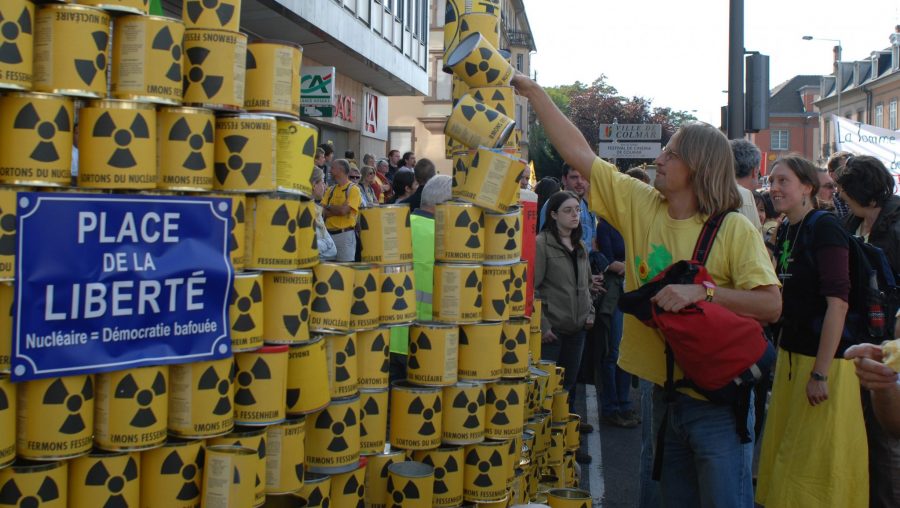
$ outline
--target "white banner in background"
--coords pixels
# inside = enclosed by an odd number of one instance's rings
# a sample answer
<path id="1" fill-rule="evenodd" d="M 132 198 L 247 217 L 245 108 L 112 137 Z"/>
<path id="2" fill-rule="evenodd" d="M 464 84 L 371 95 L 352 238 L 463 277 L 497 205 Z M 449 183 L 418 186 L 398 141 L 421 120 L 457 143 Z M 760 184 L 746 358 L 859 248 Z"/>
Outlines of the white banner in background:
<path id="1" fill-rule="evenodd" d="M 838 150 L 848 151 L 856 155 L 868 155 L 880 159 L 891 173 L 900 179 L 900 130 L 894 131 L 833 116 L 833 125 Z"/>

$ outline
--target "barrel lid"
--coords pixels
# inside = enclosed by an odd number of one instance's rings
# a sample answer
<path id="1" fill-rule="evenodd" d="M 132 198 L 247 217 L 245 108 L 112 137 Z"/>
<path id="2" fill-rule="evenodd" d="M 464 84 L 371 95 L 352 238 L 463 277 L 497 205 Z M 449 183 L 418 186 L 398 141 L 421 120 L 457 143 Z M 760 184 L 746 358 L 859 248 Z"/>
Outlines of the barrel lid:
<path id="1" fill-rule="evenodd" d="M 128 110 L 132 109 L 137 110 L 156 110 L 156 105 L 152 103 L 127 100 L 104 98 L 105 99 L 89 100 L 83 108 L 120 109 Z"/>
<path id="2" fill-rule="evenodd" d="M 435 471 L 433 467 L 421 462 L 411 461 L 404 461 L 392 464 L 388 466 L 388 471 L 403 477 L 414 478 L 421 478 L 433 475 Z"/>
<path id="3" fill-rule="evenodd" d="M 480 33 L 476 32 L 469 35 L 461 41 L 458 44 L 446 59 L 446 66 L 451 68 L 465 59 L 475 48 L 483 37 Z"/>
<path id="4" fill-rule="evenodd" d="M 184 106 L 168 106 L 164 107 L 160 107 L 158 111 L 162 113 L 185 114 L 193 114 L 214 117 L 213 111 L 203 108 Z"/>
<path id="5" fill-rule="evenodd" d="M 205 447 L 207 452 L 215 452 L 232 454 L 239 455 L 253 455 L 257 454 L 257 451 L 243 446 L 235 445 L 210 445 Z"/>
<path id="6" fill-rule="evenodd" d="M 257 350 L 252 353 L 257 354 L 273 354 L 284 353 L 288 351 L 289 347 L 287 344 L 268 344 Z"/>

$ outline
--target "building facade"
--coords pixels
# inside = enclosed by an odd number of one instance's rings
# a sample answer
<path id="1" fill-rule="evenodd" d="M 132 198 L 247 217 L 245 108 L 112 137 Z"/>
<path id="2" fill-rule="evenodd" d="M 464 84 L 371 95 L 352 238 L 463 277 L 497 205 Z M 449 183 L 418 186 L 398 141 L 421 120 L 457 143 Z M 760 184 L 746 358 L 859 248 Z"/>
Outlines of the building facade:
<path id="1" fill-rule="evenodd" d="M 427 158 L 433 161 L 439 173 L 451 174 L 451 161 L 445 157 L 446 140 L 443 131 L 451 110 L 452 96 L 452 76 L 442 71 L 444 34 L 443 29 L 447 0 L 432 0 L 428 18 L 430 30 L 428 45 L 428 85 L 425 97 L 390 97 L 387 149 L 396 149 L 402 152 L 413 151 L 419 159 Z M 536 49 L 524 5 L 523 0 L 503 0 L 501 7 L 500 49 L 510 50 L 512 64 L 520 72 L 531 75 L 530 56 Z M 523 158 L 527 158 L 529 111 L 526 98 L 516 96 L 516 124 L 522 131 L 520 146 Z"/>
<path id="2" fill-rule="evenodd" d="M 249 40 L 275 40 L 299 44 L 303 49 L 302 71 L 305 87 L 309 79 L 329 77 L 331 107 L 303 107 L 300 119 L 319 127 L 319 141 L 332 143 L 338 158 L 348 150 L 355 151 L 358 160 L 365 153 L 383 154 L 387 139 L 388 96 L 410 95 L 421 96 L 429 92 L 428 74 L 429 0 L 230 0 L 240 5 L 240 30 L 248 35 Z M 182 0 L 162 0 L 164 14 L 180 18 L 182 13 Z M 318 73 L 318 69 L 332 69 L 333 71 Z"/>
<path id="3" fill-rule="evenodd" d="M 837 114 L 854 121 L 893 130 L 898 130 L 898 99 L 900 99 L 900 24 L 889 37 L 890 46 L 881 50 L 873 51 L 867 59 L 847 62 L 842 61 L 839 47 L 834 48 L 835 61 L 832 74 L 823 76 L 820 83 L 820 97 L 814 104 L 819 110 L 820 135 L 819 140 L 822 157 L 827 158 L 835 149 L 835 142 L 830 120 L 832 115 Z"/>
<path id="4" fill-rule="evenodd" d="M 815 109 L 814 103 L 819 97 L 819 86 L 822 76 L 796 76 L 772 89 L 769 100 L 769 128 L 750 134 L 750 139 L 765 155 L 762 170 L 764 171 L 779 157 L 788 153 L 798 153 L 811 160 L 818 160 L 820 151 L 818 146 L 819 126 L 819 114 Z"/>

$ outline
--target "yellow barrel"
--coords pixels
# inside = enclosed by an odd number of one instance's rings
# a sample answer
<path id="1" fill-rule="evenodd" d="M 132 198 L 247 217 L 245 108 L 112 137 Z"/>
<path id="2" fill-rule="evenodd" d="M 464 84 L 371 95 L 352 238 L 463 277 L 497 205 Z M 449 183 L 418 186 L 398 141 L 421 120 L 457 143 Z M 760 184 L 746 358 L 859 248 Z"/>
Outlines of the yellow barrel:
<path id="1" fill-rule="evenodd" d="M 213 188 L 214 129 L 214 116 L 211 111 L 199 108 L 177 107 L 162 107 L 157 114 L 157 128 L 159 172 L 158 188 L 177 191 L 206 191 Z"/>
<path id="2" fill-rule="evenodd" d="M 311 270 L 297 270 L 284 272 L 264 272 L 263 277 L 263 291 L 267 298 L 267 303 L 263 308 L 265 337 L 265 342 L 273 344 L 292 344 L 306 341 L 310 339 L 309 324 L 309 306 L 312 289 L 313 275 Z"/>
<path id="3" fill-rule="evenodd" d="M 555 488 L 547 492 L 548 501 L 550 508 L 581 508 L 587 506 L 591 506 L 593 502 L 590 492 L 572 488 Z"/>
<path id="4" fill-rule="evenodd" d="M 201 497 L 201 506 L 219 506 L 227 508 L 241 508 L 255 505 L 255 474 L 257 458 L 255 450 L 244 446 L 227 445 L 212 445 L 205 448 Z"/>
<path id="5" fill-rule="evenodd" d="M 521 209 L 516 208 L 515 210 L 505 214 L 485 213 L 486 242 L 485 247 L 485 264 L 499 264 L 506 265 L 516 263 L 520 261 L 522 250 L 522 232 L 521 228 L 522 216 Z"/>
<path id="6" fill-rule="evenodd" d="M 360 389 L 388 389 L 390 363 L 389 356 L 390 328 L 383 327 L 370 330 L 363 330 L 357 331 L 358 370 L 359 384 Z"/>
<path id="7" fill-rule="evenodd" d="M 37 91 L 91 98 L 105 97 L 107 90 L 107 74 L 108 48 L 110 37 L 110 16 L 101 10 L 85 6 L 66 4 L 50 4 L 41 6 L 37 11 L 34 29 L 33 89 Z M 86 124 L 82 123 L 82 131 Z"/>
<path id="8" fill-rule="evenodd" d="M 354 282 L 352 304 L 349 310 L 350 316 L 350 327 L 356 330 L 371 329 L 378 326 L 380 317 L 379 306 L 380 295 L 378 282 L 380 277 L 379 268 L 370 264 L 358 263 L 350 265 L 354 268 Z"/>
<path id="9" fill-rule="evenodd" d="M 467 7 L 470 12 L 483 12 L 492 14 L 499 18 L 501 15 L 501 0 L 473 0 L 470 2 L 467 1 Z"/>
<path id="10" fill-rule="evenodd" d="M 520 467 L 517 464 L 512 481 L 509 488 L 510 506 L 520 506 L 528 501 L 526 489 L 526 478 L 525 469 Z"/>
<path id="11" fill-rule="evenodd" d="M 461 13 L 457 26 L 455 37 L 447 45 L 446 36 L 447 32 L 445 26 L 445 37 L 444 56 L 446 61 L 456 48 L 460 41 L 475 33 L 481 33 L 491 45 L 496 48 L 500 46 L 500 18 L 492 14 L 481 12 L 471 12 Z M 452 72 L 449 66 L 445 65 L 444 68 L 445 72 Z"/>
<path id="12" fill-rule="evenodd" d="M 393 325 L 409 323 L 415 320 L 417 316 L 416 297 L 413 263 L 389 265 L 380 266 L 380 275 L 379 320 L 382 325 Z"/>
<path id="13" fill-rule="evenodd" d="M 299 268 L 298 257 L 298 219 L 301 203 L 298 199 L 292 196 L 273 194 L 266 194 L 248 197 L 248 213 L 246 225 L 246 268 L 268 270 L 293 270 Z"/>
<path id="14" fill-rule="evenodd" d="M 535 433 L 526 427 L 522 434 L 522 458 L 520 464 L 533 463 L 535 457 L 534 453 Z"/>
<path id="15" fill-rule="evenodd" d="M 533 399 L 533 411 L 538 411 L 541 406 L 541 401 L 548 396 L 550 392 L 548 391 L 550 379 L 550 376 L 544 371 L 533 366 L 529 367 L 529 377 L 534 380 Z"/>
<path id="16" fill-rule="evenodd" d="M 441 389 L 437 387 L 426 387 L 416 386 L 404 381 L 396 381 L 392 383 L 389 418 L 390 441 L 392 445 L 402 449 L 411 450 L 418 450 L 434 448 L 440 445 L 442 430 L 442 410 Z"/>
<path id="17" fill-rule="evenodd" d="M 473 323 L 481 321 L 482 309 L 482 265 L 434 263 L 433 297 L 434 305 L 433 311 L 435 321 L 450 323 Z"/>
<path id="18" fill-rule="evenodd" d="M 303 487 L 295 494 L 294 494 L 301 504 L 298 506 L 304 506 L 310 508 L 328 508 L 330 505 L 330 498 L 331 476 L 307 471 L 304 475 Z"/>
<path id="19" fill-rule="evenodd" d="M 442 442 L 446 444 L 463 445 L 484 441 L 485 419 L 485 397 L 484 384 L 462 381 L 443 388 L 442 427 Z"/>
<path id="20" fill-rule="evenodd" d="M 439 262 L 468 263 L 479 263 L 484 261 L 485 226 L 483 211 L 473 204 L 453 201 L 449 201 L 435 206 L 435 260 Z"/>
<path id="21" fill-rule="evenodd" d="M 0 470 L 0 492 L 9 492 L 9 496 L 2 496 L 5 504 L 9 500 L 8 505 L 22 507 L 29 506 L 39 506 L 43 508 L 66 508 L 69 499 L 68 492 L 68 461 L 44 462 L 35 462 L 20 458 L 9 467 Z"/>
<path id="22" fill-rule="evenodd" d="M 362 248 L 361 258 L 363 262 L 381 264 L 395 264 L 412 262 L 412 246 L 410 222 L 410 208 L 405 204 L 392 204 L 375 207 L 360 210 L 359 223 Z"/>
<path id="23" fill-rule="evenodd" d="M 461 380 L 484 381 L 492 381 L 498 379 L 502 373 L 502 361 L 503 348 L 502 331 L 503 327 L 502 323 L 494 323 L 483 322 L 460 325 L 459 340 L 458 376 Z"/>
<path id="24" fill-rule="evenodd" d="M 276 190 L 284 192 L 298 194 L 312 198 L 312 189 L 310 178 L 313 170 L 318 130 L 314 125 L 303 122 L 278 118 L 276 125 L 277 129 L 276 172 Z"/>
<path id="25" fill-rule="evenodd" d="M 470 93 L 475 100 L 484 104 L 511 118 L 515 118 L 515 92 L 513 87 L 509 86 L 489 86 L 470 89 Z"/>
<path id="26" fill-rule="evenodd" d="M 526 428 L 535 434 L 535 441 L 533 454 L 536 456 L 541 456 L 545 454 L 549 451 L 550 443 L 550 423 L 551 419 L 549 414 L 539 412 L 531 419 L 526 422 Z"/>
<path id="27" fill-rule="evenodd" d="M 140 479 L 139 454 L 96 450 L 88 455 L 72 459 L 68 467 L 68 508 L 90 508 L 98 506 L 137 506 L 140 499 Z"/>
<path id="28" fill-rule="evenodd" d="M 365 479 L 367 467 L 366 459 L 362 458 L 360 461 L 357 468 L 351 471 L 332 475 L 331 480 L 331 506 L 338 507 L 363 507 L 365 498 Z"/>
<path id="29" fill-rule="evenodd" d="M 453 73 L 465 81 L 471 87 L 508 86 L 516 71 L 509 62 L 483 34 L 473 33 L 460 40 L 459 44 L 446 56 L 446 66 L 452 69 Z"/>
<path id="30" fill-rule="evenodd" d="M 246 62 L 246 77 L 243 108 L 252 112 L 261 112 L 295 118 L 299 115 L 298 103 L 300 92 L 302 48 L 297 44 L 281 41 L 257 41 L 247 45 Z"/>
<path id="31" fill-rule="evenodd" d="M 230 299 L 229 314 L 231 326 L 231 335 L 232 351 L 237 352 L 252 351 L 263 346 L 263 325 L 264 321 L 263 298 L 263 278 L 261 272 L 244 272 L 235 274 Z"/>
<path id="32" fill-rule="evenodd" d="M 367 456 L 365 505 L 370 508 L 386 508 L 388 500 L 387 497 L 387 489 L 388 469 L 390 465 L 406 460 L 405 452 L 394 449 L 390 452 Z"/>
<path id="33" fill-rule="evenodd" d="M 532 301 L 532 311 L 530 315 L 530 332 L 534 333 L 541 332 L 541 324 L 544 304 L 543 299 L 539 298 L 534 298 Z"/>
<path id="34" fill-rule="evenodd" d="M 324 335 L 325 339 L 331 399 L 355 396 L 358 392 L 358 367 L 356 335 L 353 331 L 346 333 L 330 333 Z"/>
<path id="35" fill-rule="evenodd" d="M 407 461 L 393 464 L 388 467 L 387 498 L 389 505 L 393 507 L 414 508 L 428 508 L 433 506 L 432 502 L 434 481 L 434 468 L 421 462 Z"/>
<path id="36" fill-rule="evenodd" d="M 446 0 L 445 5 L 444 21 L 443 26 L 443 49 L 445 54 L 455 46 L 458 37 L 459 23 L 459 19 L 466 11 L 466 6 L 464 0 Z"/>
<path id="37" fill-rule="evenodd" d="M 483 268 L 483 298 L 482 319 L 485 321 L 504 321 L 509 319 L 509 290 L 512 280 L 510 267 L 507 265 L 485 265 Z"/>
<path id="38" fill-rule="evenodd" d="M 436 449 L 417 451 L 413 452 L 413 460 L 418 461 L 434 469 L 434 480 L 432 506 L 437 507 L 452 507 L 459 506 L 463 501 L 463 463 L 464 451 L 461 446 L 442 446 Z"/>
<path id="39" fill-rule="evenodd" d="M 529 323 L 527 318 L 513 318 L 503 323 L 503 348 L 502 362 L 503 366 L 502 377 L 507 378 L 524 378 L 529 372 L 528 356 L 529 338 Z"/>
<path id="40" fill-rule="evenodd" d="M 8 187 L 0 187 L 0 280 L 12 280 L 14 276 L 15 272 L 16 232 L 16 199 L 18 190 L 26 191 L 31 189 L 26 188 Z"/>
<path id="41" fill-rule="evenodd" d="M 464 500 L 469 501 L 497 501 L 503 499 L 506 495 L 508 462 L 509 457 L 508 450 L 509 443 L 505 441 L 485 441 L 483 442 L 466 446 L 464 460 Z"/>
<path id="42" fill-rule="evenodd" d="M 552 395 L 552 415 L 551 420 L 553 424 L 565 424 L 568 419 L 569 411 L 569 392 L 561 389 Z"/>
<path id="43" fill-rule="evenodd" d="M 407 380 L 417 385 L 434 386 L 448 386 L 457 382 L 458 341 L 459 337 L 458 326 L 450 324 L 433 322 L 417 322 L 410 327 L 409 336 L 410 340 L 409 344 L 407 368 Z"/>
<path id="44" fill-rule="evenodd" d="M 251 506 L 261 506 L 265 500 L 266 474 L 266 457 L 267 453 L 266 438 L 266 429 L 255 427 L 235 427 L 232 432 L 225 436 L 214 437 L 209 440 L 207 449 L 222 445 L 246 448 L 255 451 L 252 461 L 252 467 L 249 472 L 250 486 L 254 501 Z"/>
<path id="45" fill-rule="evenodd" d="M 300 201 L 300 212 L 298 218 L 297 243 L 298 241 L 298 266 L 302 268 L 310 268 L 319 264 L 319 259 L 318 242 L 314 225 L 318 213 L 315 201 Z"/>
<path id="46" fill-rule="evenodd" d="M 219 110 L 234 111 L 242 108 L 244 101 L 244 84 L 247 46 L 247 36 L 235 31 L 228 31 L 192 28 L 189 22 L 184 34 L 183 89 L 183 102 L 189 105 Z M 185 5 L 196 2 L 186 0 Z"/>
<path id="47" fill-rule="evenodd" d="M 201 196 L 208 197 L 214 197 L 230 199 L 232 204 L 231 209 L 232 216 L 229 222 L 230 233 L 229 236 L 229 249 L 232 265 L 235 271 L 243 271 L 245 263 L 245 248 L 247 201 L 247 196 L 242 194 L 205 193 Z"/>
<path id="48" fill-rule="evenodd" d="M 467 150 L 458 151 L 456 146 L 453 146 L 453 151 L 449 157 L 452 162 L 452 188 L 456 188 L 464 184 L 467 177 L 469 160 L 469 154 Z M 455 144 L 452 138 L 446 137 L 450 140 Z"/>
<path id="49" fill-rule="evenodd" d="M 459 100 L 465 95 L 469 93 L 470 89 L 469 85 L 459 77 L 455 73 L 452 77 L 451 91 L 452 103 L 452 107 L 456 107 Z M 454 151 L 461 151 L 467 148 L 455 140 Z"/>
<path id="50" fill-rule="evenodd" d="M 505 145 L 515 126 L 515 120 L 477 101 L 468 94 L 464 94 L 452 109 L 444 129 L 444 133 L 465 146 L 474 149 L 482 146 L 490 148 L 499 148 Z"/>
<path id="51" fill-rule="evenodd" d="M 352 292 L 355 273 L 351 266 L 334 263 L 321 263 L 314 267 L 314 282 L 311 309 L 310 330 L 350 330 L 350 322 L 347 310 L 352 306 Z"/>
<path id="52" fill-rule="evenodd" d="M 522 261 L 512 265 L 512 273 L 513 277 L 510 289 L 510 317 L 524 317 L 526 308 L 526 295 L 527 281 L 528 261 Z M 528 330 L 532 329 L 530 324 Z"/>
<path id="53" fill-rule="evenodd" d="M 16 456 L 16 395 L 15 386 L 10 380 L 8 375 L 0 375 L 0 470 L 13 462 Z"/>
<path id="54" fill-rule="evenodd" d="M 181 20 L 159 16 L 131 15 L 114 18 L 113 29 L 111 88 L 110 95 L 116 99 L 135 100 L 174 105 L 181 104 L 182 98 L 182 44 L 184 36 L 184 25 Z M 140 4 L 143 0 L 129 0 Z"/>
<path id="55" fill-rule="evenodd" d="M 577 450 L 580 445 L 580 428 L 581 418 L 579 415 L 570 413 L 566 422 L 566 435 L 565 446 L 567 450 L 572 451 Z"/>
<path id="56" fill-rule="evenodd" d="M 162 445 L 166 441 L 168 418 L 168 366 L 151 366 L 97 374 L 95 378 L 96 382 L 96 391 L 94 423 L 94 442 L 97 448 L 110 451 L 130 451 L 154 448 Z"/>
<path id="57" fill-rule="evenodd" d="M 286 384 L 288 345 L 267 345 L 256 351 L 235 354 L 235 405 L 234 418 L 236 425 L 263 426 L 279 423 L 285 419 Z"/>
<path id="58" fill-rule="evenodd" d="M 282 494 L 298 491 L 303 485 L 304 465 L 305 417 L 299 416 L 290 418 L 280 424 L 268 426 L 266 430 L 266 494 Z"/>
<path id="59" fill-rule="evenodd" d="M 33 31 L 35 14 L 34 4 L 28 0 L 7 0 L 0 9 L 0 19 L 6 20 L 6 26 L 3 33 L 6 47 L 5 53 L 6 57 L 0 60 L 0 88 L 4 88 L 16 90 L 29 90 L 32 86 L 34 35 Z"/>
<path id="60" fill-rule="evenodd" d="M 515 476 L 515 469 L 520 463 L 522 456 L 522 433 L 520 432 L 508 440 L 509 446 L 508 450 L 509 458 L 507 461 L 508 470 L 507 485 L 510 486 Z"/>
<path id="61" fill-rule="evenodd" d="M 490 439 L 512 439 L 521 435 L 524 428 L 525 416 L 525 383 L 520 381 L 504 381 L 487 384 L 486 397 L 485 436 Z"/>
<path id="62" fill-rule="evenodd" d="M 555 362 L 550 360 L 541 360 L 536 363 L 535 368 L 547 374 L 548 378 L 544 386 L 544 397 L 551 397 L 553 393 L 561 389 L 561 381 L 557 374 Z"/>
<path id="63" fill-rule="evenodd" d="M 232 358 L 225 358 L 219 360 L 171 365 L 169 369 L 169 394 L 168 429 L 170 434 L 186 438 L 199 439 L 225 434 L 233 429 L 233 413 Z"/>
<path id="64" fill-rule="evenodd" d="M 518 198 L 519 186 L 518 182 L 526 167 L 525 162 L 502 151 L 479 147 L 477 151 L 472 157 L 469 164 L 467 176 L 464 184 L 453 189 L 453 197 L 492 211 L 503 213 L 516 203 Z M 491 229 L 487 229 L 487 236 L 495 233 Z"/>
<path id="65" fill-rule="evenodd" d="M 276 146 L 277 133 L 275 117 L 261 115 L 242 114 L 216 117 L 215 125 L 214 172 L 214 187 L 218 190 L 234 192 L 269 192 L 275 190 Z M 283 223 L 271 224 L 275 227 L 286 227 L 290 220 L 296 220 L 296 213 Z"/>
<path id="66" fill-rule="evenodd" d="M 16 383 L 17 396 L 16 453 L 19 458 L 37 460 L 56 460 L 74 457 L 88 453 L 91 449 L 94 418 L 94 376 L 82 375 L 57 378 L 49 378 Z"/>
<path id="67" fill-rule="evenodd" d="M 204 28 L 236 32 L 240 29 L 241 0 L 218 0 L 214 1 L 194 0 L 185 0 L 183 4 L 182 17 L 188 28 Z"/>
<path id="68" fill-rule="evenodd" d="M 550 464 L 560 464 L 563 460 L 563 455 L 566 450 L 566 429 L 565 425 L 558 425 L 554 424 L 550 426 L 550 456 L 549 460 Z"/>
<path id="69" fill-rule="evenodd" d="M 10 93 L 0 96 L 0 183 L 41 186 L 67 186 L 71 184 L 71 161 L 74 129 L 73 102 L 71 98 L 58 95 L 38 93 Z"/>
<path id="70" fill-rule="evenodd" d="M 204 442 L 200 440 L 186 440 L 170 436 L 162 447 L 145 451 L 140 454 L 140 478 L 141 506 L 150 508 L 157 507 L 188 508 L 197 506 L 200 500 L 201 479 L 204 456 Z"/>
<path id="71" fill-rule="evenodd" d="M 155 107 L 151 104 L 114 100 L 91 101 L 80 108 L 78 113 L 79 123 L 78 134 L 79 164 L 78 187 L 113 189 L 152 189 L 156 187 L 157 177 L 157 132 Z"/>
<path id="72" fill-rule="evenodd" d="M 364 455 L 380 454 L 384 449 L 387 436 L 388 388 L 374 389 L 360 390 L 360 453 Z"/>
<path id="73" fill-rule="evenodd" d="M 319 410 L 327 406 L 330 400 L 328 359 L 325 340 L 323 336 L 315 336 L 311 340 L 291 345 L 288 355 L 288 362 L 286 400 L 286 410 L 289 415 L 308 414 Z"/>
<path id="74" fill-rule="evenodd" d="M 539 361 L 542 353 L 542 342 L 543 334 L 539 331 L 537 332 L 530 332 L 529 337 L 529 363 L 532 365 Z"/>
<path id="75" fill-rule="evenodd" d="M 319 473 L 334 474 L 351 471 L 356 468 L 359 461 L 360 451 L 359 410 L 360 397 L 356 395 L 345 399 L 332 400 L 328 407 L 310 416 L 306 429 L 305 451 L 306 470 Z"/>

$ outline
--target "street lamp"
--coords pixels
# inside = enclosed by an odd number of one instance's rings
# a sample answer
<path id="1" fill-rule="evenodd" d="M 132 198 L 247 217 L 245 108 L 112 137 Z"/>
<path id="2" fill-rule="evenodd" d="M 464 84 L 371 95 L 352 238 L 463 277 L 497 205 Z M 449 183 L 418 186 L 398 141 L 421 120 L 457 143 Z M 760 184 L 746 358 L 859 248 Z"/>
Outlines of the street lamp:
<path id="1" fill-rule="evenodd" d="M 815 37 L 808 35 L 804 35 L 801 39 L 808 41 L 816 40 L 823 41 L 836 42 L 838 50 L 837 69 L 835 83 L 837 94 L 837 116 L 840 117 L 841 113 L 841 101 L 842 77 L 842 45 L 840 39 L 823 38 Z"/>

